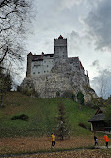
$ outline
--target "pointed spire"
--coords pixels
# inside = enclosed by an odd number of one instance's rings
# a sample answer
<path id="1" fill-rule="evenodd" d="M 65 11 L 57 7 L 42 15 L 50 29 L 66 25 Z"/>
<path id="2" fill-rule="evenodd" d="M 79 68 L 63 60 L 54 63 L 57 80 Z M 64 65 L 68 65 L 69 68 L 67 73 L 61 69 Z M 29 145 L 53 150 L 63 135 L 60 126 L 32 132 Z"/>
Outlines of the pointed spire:
<path id="1" fill-rule="evenodd" d="M 57 38 L 59 39 L 63 39 L 62 35 L 61 35 Z"/>

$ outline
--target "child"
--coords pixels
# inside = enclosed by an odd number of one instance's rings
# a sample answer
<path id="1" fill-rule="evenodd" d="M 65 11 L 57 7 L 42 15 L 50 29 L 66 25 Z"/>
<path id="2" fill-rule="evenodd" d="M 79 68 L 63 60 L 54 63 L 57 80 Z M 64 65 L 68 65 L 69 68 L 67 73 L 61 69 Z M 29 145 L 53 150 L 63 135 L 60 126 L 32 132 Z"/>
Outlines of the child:
<path id="1" fill-rule="evenodd" d="M 54 148 L 55 144 L 55 137 L 54 133 L 51 134 L 52 138 L 52 142 L 51 149 Z"/>

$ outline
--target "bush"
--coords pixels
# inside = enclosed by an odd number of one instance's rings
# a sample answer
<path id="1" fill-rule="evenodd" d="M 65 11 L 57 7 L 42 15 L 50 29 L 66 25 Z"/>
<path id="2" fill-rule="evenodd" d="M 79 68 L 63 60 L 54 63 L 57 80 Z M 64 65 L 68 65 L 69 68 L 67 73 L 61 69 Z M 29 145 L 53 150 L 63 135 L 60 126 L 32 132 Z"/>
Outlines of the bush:
<path id="1" fill-rule="evenodd" d="M 66 92 L 65 90 L 62 96 L 64 98 L 69 98 L 73 100 L 75 100 L 75 96 L 72 91 L 68 90 Z"/>
<path id="2" fill-rule="evenodd" d="M 75 101 L 75 96 L 72 92 L 72 100 Z"/>
<path id="3" fill-rule="evenodd" d="M 15 116 L 14 116 L 10 119 L 12 120 L 16 120 L 18 119 L 26 121 L 30 118 L 27 116 L 28 115 L 23 114 Z"/>
<path id="4" fill-rule="evenodd" d="M 56 97 L 60 97 L 60 92 L 58 90 L 56 93 Z"/>
<path id="5" fill-rule="evenodd" d="M 79 123 L 78 125 L 83 128 L 87 129 L 87 128 L 84 123 Z"/>
<path id="6" fill-rule="evenodd" d="M 38 98 L 39 96 L 38 92 L 36 91 L 34 91 L 33 96 Z"/>
<path id="7" fill-rule="evenodd" d="M 22 90 L 20 86 L 17 86 L 17 91 L 20 92 L 22 91 L 20 90 Z"/>
<path id="8" fill-rule="evenodd" d="M 37 97 L 38 99 L 39 95 L 38 92 L 33 89 L 32 89 L 28 87 L 27 87 L 23 89 L 22 92 L 24 94 L 28 96 Z"/>
<path id="9" fill-rule="evenodd" d="M 31 96 L 31 90 L 32 89 L 27 88 L 23 89 L 22 93 L 23 91 L 23 95 L 24 94 L 28 96 Z"/>
<path id="10" fill-rule="evenodd" d="M 83 105 L 84 105 L 84 96 L 82 92 L 80 90 L 77 95 L 78 102 Z"/>
<path id="11" fill-rule="evenodd" d="M 88 106 L 94 109 L 98 109 L 96 108 L 100 107 L 104 106 L 103 99 L 101 98 L 92 98 L 90 102 L 86 103 L 86 106 Z"/>

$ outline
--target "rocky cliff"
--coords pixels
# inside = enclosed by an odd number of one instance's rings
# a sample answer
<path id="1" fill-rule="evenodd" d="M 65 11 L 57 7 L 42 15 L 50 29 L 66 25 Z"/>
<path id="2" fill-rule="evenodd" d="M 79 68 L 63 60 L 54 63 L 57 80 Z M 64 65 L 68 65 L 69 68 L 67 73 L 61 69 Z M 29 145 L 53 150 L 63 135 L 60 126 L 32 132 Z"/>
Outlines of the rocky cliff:
<path id="1" fill-rule="evenodd" d="M 72 92 L 76 97 L 79 91 L 81 91 L 84 95 L 85 102 L 89 102 L 92 98 L 96 98 L 97 96 L 95 92 L 91 87 L 90 89 L 89 80 L 89 79 L 87 75 L 85 75 L 84 70 L 84 69 L 77 65 L 73 65 L 73 59 L 70 59 L 70 58 L 66 60 L 58 61 L 52 69 L 51 73 L 46 75 L 42 75 L 38 77 L 31 77 L 25 78 L 22 84 L 21 83 L 21 88 L 23 89 L 27 87 L 29 87 L 36 90 L 39 95 L 40 98 L 49 98 L 56 97 L 58 91 L 61 97 L 62 95 L 63 97 L 64 92 L 68 91 Z"/>

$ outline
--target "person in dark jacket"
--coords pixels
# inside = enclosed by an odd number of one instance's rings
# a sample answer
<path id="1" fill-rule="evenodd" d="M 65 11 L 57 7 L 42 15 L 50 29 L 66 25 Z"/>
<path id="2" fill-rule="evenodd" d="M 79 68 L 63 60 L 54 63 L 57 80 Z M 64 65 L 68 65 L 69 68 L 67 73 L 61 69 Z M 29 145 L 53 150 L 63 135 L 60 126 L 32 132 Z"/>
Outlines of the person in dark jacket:
<path id="1" fill-rule="evenodd" d="M 98 138 L 95 136 L 94 135 L 95 146 L 98 145 Z"/>

